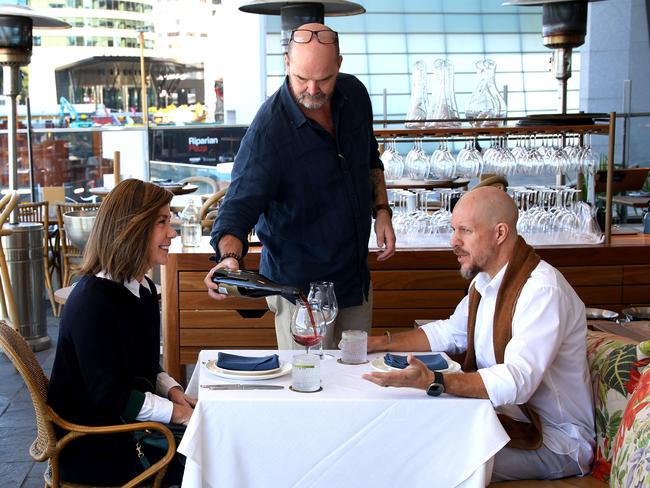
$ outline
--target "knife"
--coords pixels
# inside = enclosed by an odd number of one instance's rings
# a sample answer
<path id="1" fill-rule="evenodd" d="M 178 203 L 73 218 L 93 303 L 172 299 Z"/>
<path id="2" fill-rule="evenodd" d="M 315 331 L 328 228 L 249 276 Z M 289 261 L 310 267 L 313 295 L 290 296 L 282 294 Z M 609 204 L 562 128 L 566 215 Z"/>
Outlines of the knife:
<path id="1" fill-rule="evenodd" d="M 264 390 L 271 390 L 284 389 L 284 385 L 254 384 L 208 384 L 206 385 L 199 385 L 203 388 L 214 390 L 257 390 L 255 389 Z"/>

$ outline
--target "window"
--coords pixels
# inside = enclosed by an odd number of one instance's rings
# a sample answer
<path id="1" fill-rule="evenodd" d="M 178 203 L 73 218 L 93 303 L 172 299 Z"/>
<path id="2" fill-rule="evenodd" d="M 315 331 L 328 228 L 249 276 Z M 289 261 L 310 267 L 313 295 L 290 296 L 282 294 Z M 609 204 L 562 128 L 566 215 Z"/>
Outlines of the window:
<path id="1" fill-rule="evenodd" d="M 541 38 L 542 23 L 541 8 L 502 6 L 502 0 L 355 0 L 366 8 L 367 14 L 344 17 L 326 17 L 326 23 L 340 34 L 340 44 L 343 60 L 342 71 L 356 75 L 368 87 L 377 119 L 384 116 L 384 90 L 386 91 L 387 119 L 403 119 L 408 107 L 412 66 L 418 60 L 424 60 L 430 73 L 435 58 L 448 58 L 453 62 L 455 71 L 455 88 L 458 106 L 462 113 L 476 82 L 476 62 L 485 58 L 493 59 L 497 65 L 496 83 L 500 90 L 508 86 L 508 110 L 510 115 L 519 115 L 555 111 L 557 103 L 556 81 L 550 70 L 549 60 L 552 52 L 543 46 Z M 266 91 L 269 96 L 283 82 L 284 74 L 280 43 L 280 16 L 267 16 L 266 21 Z M 579 51 L 573 50 L 573 75 L 569 82 L 568 110 L 578 110 Z"/>

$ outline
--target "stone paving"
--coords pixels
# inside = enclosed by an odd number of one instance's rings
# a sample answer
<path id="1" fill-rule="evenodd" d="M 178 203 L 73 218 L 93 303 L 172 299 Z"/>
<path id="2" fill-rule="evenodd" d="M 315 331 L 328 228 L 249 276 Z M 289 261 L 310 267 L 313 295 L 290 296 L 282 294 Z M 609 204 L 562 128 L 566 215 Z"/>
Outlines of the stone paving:
<path id="1" fill-rule="evenodd" d="M 43 474 L 46 463 L 39 463 L 34 461 L 29 454 L 29 448 L 36 436 L 35 415 L 28 390 L 22 379 L 6 356 L 0 352 L 0 488 L 40 488 L 44 487 Z M 49 302 L 45 302 L 47 317 L 47 332 L 52 341 L 52 346 L 36 355 L 45 372 L 49 376 L 53 363 L 55 353 L 59 319 L 53 316 Z"/>

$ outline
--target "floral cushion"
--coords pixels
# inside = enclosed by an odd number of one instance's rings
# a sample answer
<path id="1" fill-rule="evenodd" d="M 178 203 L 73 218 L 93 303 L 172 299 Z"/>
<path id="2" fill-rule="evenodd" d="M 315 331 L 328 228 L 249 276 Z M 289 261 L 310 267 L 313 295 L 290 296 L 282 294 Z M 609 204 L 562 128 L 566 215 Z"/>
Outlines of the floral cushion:
<path id="1" fill-rule="evenodd" d="M 650 360 L 645 352 L 650 348 L 650 342 L 646 341 L 640 345 L 629 343 L 619 336 L 607 333 L 590 331 L 587 338 L 587 354 L 594 393 L 595 425 L 596 433 L 596 451 L 592 467 L 592 476 L 606 483 L 609 479 L 613 454 L 612 444 L 621 422 L 626 405 L 636 386 L 643 370 L 650 364 Z"/>
<path id="2" fill-rule="evenodd" d="M 623 413 L 623 418 L 614 442 L 612 467 L 610 481 L 610 487 L 615 488 L 646 487 L 650 486 L 650 369 L 646 369 L 639 382 Z"/>

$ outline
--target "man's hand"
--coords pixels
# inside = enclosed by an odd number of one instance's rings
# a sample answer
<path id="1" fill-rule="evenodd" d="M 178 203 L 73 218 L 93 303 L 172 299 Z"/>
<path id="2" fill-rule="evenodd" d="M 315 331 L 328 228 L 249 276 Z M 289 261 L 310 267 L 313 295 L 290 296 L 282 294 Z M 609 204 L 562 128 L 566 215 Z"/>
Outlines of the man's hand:
<path id="1" fill-rule="evenodd" d="M 410 387 L 412 388 L 427 389 L 430 384 L 434 381 L 434 373 L 422 362 L 415 358 L 412 354 L 408 354 L 408 360 L 409 366 L 403 370 L 399 370 L 382 373 L 378 372 L 366 373 L 362 375 L 363 378 L 380 386 Z"/>
<path id="2" fill-rule="evenodd" d="M 377 255 L 377 261 L 383 261 L 389 259 L 395 253 L 395 248 L 396 238 L 390 215 L 386 210 L 378 210 L 375 221 L 375 232 L 377 240 L 377 245 L 380 250 Z"/>
<path id="3" fill-rule="evenodd" d="M 233 270 L 239 269 L 239 264 L 236 258 L 229 257 L 225 259 L 212 268 L 208 273 L 204 279 L 204 285 L 208 288 L 208 292 L 209 296 L 217 300 L 222 300 L 228 297 L 227 296 L 218 292 L 218 285 L 212 281 L 212 276 L 215 270 L 222 268 L 227 268 Z"/>

